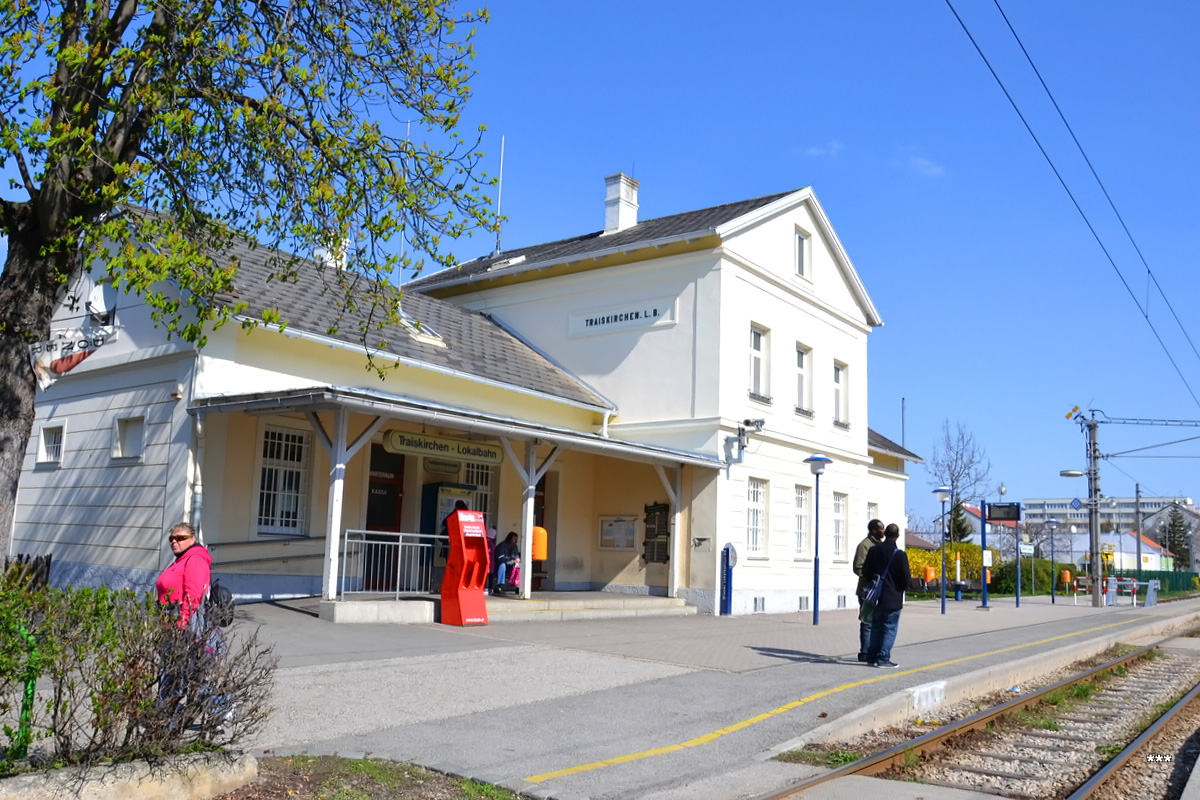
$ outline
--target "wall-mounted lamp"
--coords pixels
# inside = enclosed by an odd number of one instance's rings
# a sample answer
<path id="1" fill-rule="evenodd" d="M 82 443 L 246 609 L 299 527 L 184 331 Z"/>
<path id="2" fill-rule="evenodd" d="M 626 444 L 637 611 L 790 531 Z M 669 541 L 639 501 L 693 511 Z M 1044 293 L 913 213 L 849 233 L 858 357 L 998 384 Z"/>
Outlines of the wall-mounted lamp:
<path id="1" fill-rule="evenodd" d="M 693 547 L 698 548 L 709 541 L 709 537 L 692 537 L 692 543 Z"/>
<path id="2" fill-rule="evenodd" d="M 744 451 L 748 447 L 750 427 L 757 433 L 761 432 L 765 426 L 765 419 L 746 419 L 737 427 L 737 436 L 728 436 L 725 440 L 727 452 L 726 459 L 728 464 L 743 462 Z M 733 451 L 736 445 L 736 453 Z"/>

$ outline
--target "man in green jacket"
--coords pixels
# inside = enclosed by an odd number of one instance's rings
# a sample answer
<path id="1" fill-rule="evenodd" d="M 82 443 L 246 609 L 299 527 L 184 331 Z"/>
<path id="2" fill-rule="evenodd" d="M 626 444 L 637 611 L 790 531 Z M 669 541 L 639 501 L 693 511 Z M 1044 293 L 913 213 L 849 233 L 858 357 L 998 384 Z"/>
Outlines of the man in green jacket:
<path id="1" fill-rule="evenodd" d="M 865 585 L 863 573 L 863 567 L 869 550 L 875 545 L 883 541 L 885 528 L 880 519 L 871 519 L 868 524 L 868 534 L 857 546 L 853 560 L 853 570 L 858 579 L 856 593 L 860 606 L 860 646 L 858 654 L 858 662 L 866 662 L 867 654 L 871 629 L 871 621 L 861 621 L 861 607 Z"/>

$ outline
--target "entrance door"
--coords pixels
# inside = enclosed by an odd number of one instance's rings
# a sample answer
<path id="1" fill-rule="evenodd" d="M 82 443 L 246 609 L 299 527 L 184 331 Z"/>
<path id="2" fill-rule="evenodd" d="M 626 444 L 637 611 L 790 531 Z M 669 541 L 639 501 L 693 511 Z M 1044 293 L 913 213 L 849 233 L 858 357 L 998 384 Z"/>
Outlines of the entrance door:
<path id="1" fill-rule="evenodd" d="M 404 460 L 402 455 L 387 452 L 381 444 L 373 444 L 371 453 L 366 526 L 367 530 L 400 532 Z"/>
<path id="2" fill-rule="evenodd" d="M 386 451 L 381 444 L 372 444 L 366 522 L 366 530 L 400 533 L 401 519 L 404 456 Z M 364 555 L 364 588 L 368 591 L 392 591 L 396 588 L 397 570 L 399 559 L 399 536 L 372 536 L 368 534 L 366 551 Z"/>

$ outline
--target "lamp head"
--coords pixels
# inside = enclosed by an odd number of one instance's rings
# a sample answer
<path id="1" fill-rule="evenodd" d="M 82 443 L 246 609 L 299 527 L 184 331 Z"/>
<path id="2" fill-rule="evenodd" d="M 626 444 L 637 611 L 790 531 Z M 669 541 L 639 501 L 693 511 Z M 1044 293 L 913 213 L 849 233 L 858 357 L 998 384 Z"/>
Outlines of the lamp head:
<path id="1" fill-rule="evenodd" d="M 765 426 L 765 419 L 760 418 L 758 419 L 746 419 L 741 423 L 746 427 L 753 427 L 756 432 L 761 432 Z"/>
<path id="2" fill-rule="evenodd" d="M 946 486 L 940 486 L 932 491 L 937 495 L 939 502 L 944 503 L 949 502 L 953 493 L 951 488 Z"/>
<path id="3" fill-rule="evenodd" d="M 803 461 L 809 464 L 812 474 L 819 475 L 823 473 L 826 465 L 833 461 L 821 453 L 814 453 L 808 458 Z"/>
<path id="4" fill-rule="evenodd" d="M 1086 475 L 1085 471 L 1074 469 L 1068 469 L 1064 470 L 1060 470 L 1060 476 L 1065 477 L 1082 477 Z"/>

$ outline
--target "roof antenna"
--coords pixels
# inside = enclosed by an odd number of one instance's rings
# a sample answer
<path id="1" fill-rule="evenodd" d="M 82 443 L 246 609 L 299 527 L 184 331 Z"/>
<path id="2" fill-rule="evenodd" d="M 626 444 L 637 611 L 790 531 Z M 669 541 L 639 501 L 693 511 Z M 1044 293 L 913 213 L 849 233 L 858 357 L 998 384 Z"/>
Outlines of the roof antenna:
<path id="1" fill-rule="evenodd" d="M 501 147 L 499 177 L 498 181 L 496 205 L 496 213 L 495 211 L 497 225 L 495 249 L 492 255 L 495 256 L 501 252 L 501 228 L 502 220 L 500 216 L 500 209 L 502 190 L 504 152 L 505 138 L 502 134 Z"/>

